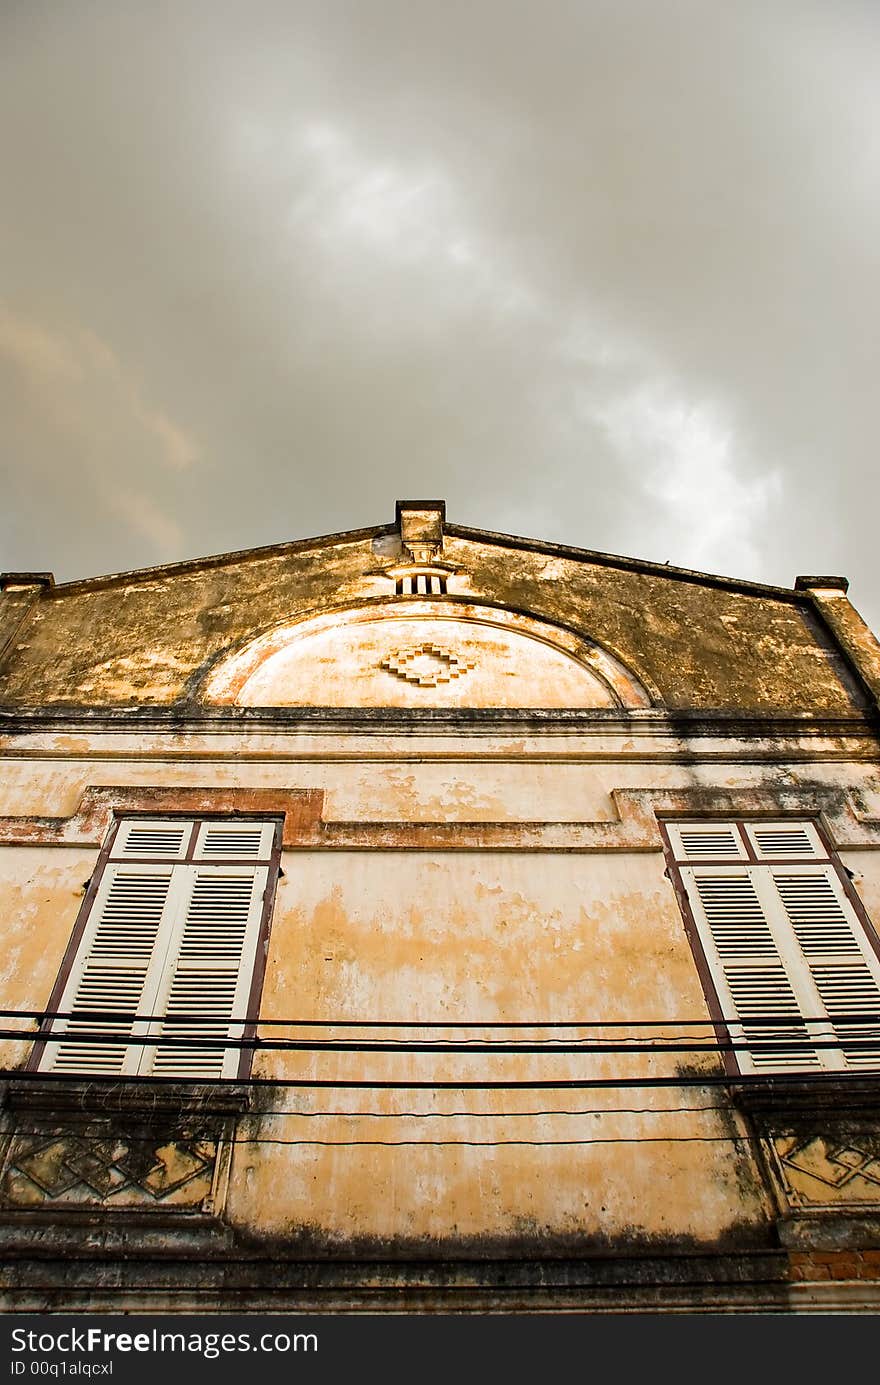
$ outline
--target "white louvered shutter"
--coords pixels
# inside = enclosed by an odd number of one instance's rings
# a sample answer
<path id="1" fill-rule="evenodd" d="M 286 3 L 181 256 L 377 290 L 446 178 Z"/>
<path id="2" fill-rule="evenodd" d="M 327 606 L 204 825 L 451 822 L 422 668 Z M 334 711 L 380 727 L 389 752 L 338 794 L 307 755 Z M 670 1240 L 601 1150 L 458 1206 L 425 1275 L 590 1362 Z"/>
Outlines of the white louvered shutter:
<path id="1" fill-rule="evenodd" d="M 173 938 L 159 982 L 155 1011 L 166 1018 L 151 1026 L 151 1034 L 188 1040 L 187 1044 L 155 1046 L 145 1051 L 144 1069 L 158 1076 L 176 1075 L 197 1078 L 236 1077 L 241 1050 L 218 1046 L 226 1038 L 240 1039 L 245 1028 L 239 1021 L 246 1015 L 268 874 L 268 867 L 198 865 L 178 868 L 183 878 Z M 214 1041 L 216 1047 L 198 1047 L 198 1039 Z"/>
<path id="2" fill-rule="evenodd" d="M 54 1022 L 51 1032 L 71 1035 L 70 1041 L 46 1044 L 40 1066 L 45 1071 L 131 1075 L 138 1072 L 142 1049 L 137 1045 L 113 1042 L 113 1038 L 127 1038 L 145 1032 L 145 1025 L 136 1023 L 135 1014 L 149 1013 L 150 998 L 155 992 L 158 966 L 170 939 L 174 907 L 172 884 L 172 865 L 125 864 L 106 867 L 78 953 L 57 1009 L 74 1017 Z M 131 1018 L 101 1019 L 101 1013 L 123 1013 Z M 108 1035 L 106 1044 L 81 1037 L 87 1035 Z"/>
<path id="3" fill-rule="evenodd" d="M 712 976 L 733 1042 L 749 1045 L 748 1051 L 736 1053 L 739 1065 L 744 1071 L 817 1070 L 827 1065 L 826 1055 L 810 1047 L 811 1038 L 821 1037 L 811 1025 L 809 1030 L 800 1017 L 819 1013 L 815 1007 L 804 1010 L 780 950 L 778 938 L 770 924 L 759 873 L 747 865 L 739 867 L 683 867 L 682 874 Z"/>
<path id="4" fill-rule="evenodd" d="M 58 1010 L 72 1018 L 52 1021 L 47 1033 L 65 1035 L 64 1042 L 46 1042 L 39 1061 L 40 1070 L 73 1074 L 146 1075 L 200 1079 L 237 1077 L 241 1050 L 223 1048 L 223 1040 L 242 1037 L 255 964 L 276 824 L 246 820 L 129 819 L 120 822 Z M 157 1045 L 148 1041 L 158 1036 L 186 1040 L 186 1044 Z M 194 860 L 186 858 L 195 828 Z M 217 1042 L 217 1047 L 199 1046 L 198 1040 Z"/>
<path id="5" fill-rule="evenodd" d="M 680 865 L 681 876 L 732 1040 L 749 1046 L 736 1056 L 742 1071 L 808 1071 L 880 1068 L 880 964 L 813 823 L 743 823 L 759 864 L 724 865 L 729 847 L 717 864 Z M 680 826 L 672 844 L 680 859 L 704 861 L 708 855 L 699 836 L 707 824 L 694 824 L 695 837 L 687 824 Z M 711 824 L 711 829 L 738 831 L 738 824 Z M 877 1026 L 854 1022 L 877 1017 Z M 825 862 L 805 863 L 815 857 L 826 857 Z"/>
<path id="6" fill-rule="evenodd" d="M 758 859 L 762 861 L 779 861 L 797 859 L 826 859 L 828 855 L 813 823 L 804 822 L 767 822 L 747 823 L 743 825 Z"/>
<path id="7" fill-rule="evenodd" d="M 880 961 L 872 949 L 832 866 L 773 867 L 771 876 L 816 991 L 820 1007 L 818 1012 L 827 1014 L 847 1068 L 880 1068 Z M 872 1018 L 878 1023 L 865 1023 Z"/>
<path id="8" fill-rule="evenodd" d="M 747 860 L 746 848 L 735 823 L 668 823 L 667 828 L 676 858 L 683 861 L 718 860 Z"/>
<path id="9" fill-rule="evenodd" d="M 159 859 L 180 860 L 185 856 L 194 825 L 192 821 L 178 820 L 152 820 L 130 819 L 120 822 L 112 850 L 113 859 L 122 858 Z"/>
<path id="10" fill-rule="evenodd" d="M 273 824 L 248 821 L 208 821 L 200 825 L 195 848 L 195 857 L 205 861 L 267 861 L 271 853 L 274 830 Z"/>

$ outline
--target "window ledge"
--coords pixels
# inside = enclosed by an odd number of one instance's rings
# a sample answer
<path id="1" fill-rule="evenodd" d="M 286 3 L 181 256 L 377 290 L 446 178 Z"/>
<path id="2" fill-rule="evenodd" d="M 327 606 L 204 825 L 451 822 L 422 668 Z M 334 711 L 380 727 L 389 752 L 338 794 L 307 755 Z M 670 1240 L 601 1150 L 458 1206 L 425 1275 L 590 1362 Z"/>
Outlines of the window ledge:
<path id="1" fill-rule="evenodd" d="M 869 1075 L 844 1073 L 805 1078 L 779 1074 L 763 1076 L 746 1081 L 731 1081 L 728 1090 L 732 1101 L 747 1114 L 772 1116 L 775 1122 L 780 1118 L 820 1114 L 880 1118 L 880 1073 Z"/>
<path id="2" fill-rule="evenodd" d="M 43 1113 L 64 1113 L 81 1112 L 91 1115 L 130 1113 L 141 1117 L 179 1115 L 236 1115 L 250 1109 L 252 1090 L 247 1083 L 227 1083 L 180 1081 L 157 1082 L 150 1079 L 119 1079 L 69 1078 L 49 1080 L 26 1077 L 7 1079 L 5 1092 L 0 1097 L 0 1105 L 12 1111 L 39 1111 Z"/>
<path id="3" fill-rule="evenodd" d="M 880 1212 L 875 1206 L 841 1212 L 821 1211 L 793 1213 L 780 1217 L 776 1224 L 780 1245 L 789 1250 L 851 1251 L 858 1246 L 872 1247 L 880 1243 Z"/>

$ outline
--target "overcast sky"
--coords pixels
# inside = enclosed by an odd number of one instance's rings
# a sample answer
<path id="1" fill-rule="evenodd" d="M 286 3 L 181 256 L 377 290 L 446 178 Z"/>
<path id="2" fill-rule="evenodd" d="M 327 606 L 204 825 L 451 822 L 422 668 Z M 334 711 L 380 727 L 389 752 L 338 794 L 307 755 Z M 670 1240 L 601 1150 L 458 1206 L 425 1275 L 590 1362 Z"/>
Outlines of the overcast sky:
<path id="1" fill-rule="evenodd" d="M 880 7 L 876 0 L 330 0 L 139 0 L 0 0 L 0 416 L 3 430 L 0 570 L 54 570 L 58 581 L 391 521 L 395 498 L 446 498 L 450 521 L 786 585 L 799 573 L 845 573 L 856 605 L 880 627 L 877 523 L 880 386 Z"/>

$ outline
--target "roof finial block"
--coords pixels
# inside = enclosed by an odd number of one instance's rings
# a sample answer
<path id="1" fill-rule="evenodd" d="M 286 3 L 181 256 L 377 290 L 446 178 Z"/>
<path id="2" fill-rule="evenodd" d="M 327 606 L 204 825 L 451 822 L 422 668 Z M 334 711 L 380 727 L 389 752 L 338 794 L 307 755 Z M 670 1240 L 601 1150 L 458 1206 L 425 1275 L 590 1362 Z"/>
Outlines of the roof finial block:
<path id="1" fill-rule="evenodd" d="M 402 545 L 414 562 L 428 562 L 440 555 L 443 543 L 443 526 L 445 518 L 445 501 L 440 500 L 422 501 L 398 501 L 396 503 L 396 518 Z"/>

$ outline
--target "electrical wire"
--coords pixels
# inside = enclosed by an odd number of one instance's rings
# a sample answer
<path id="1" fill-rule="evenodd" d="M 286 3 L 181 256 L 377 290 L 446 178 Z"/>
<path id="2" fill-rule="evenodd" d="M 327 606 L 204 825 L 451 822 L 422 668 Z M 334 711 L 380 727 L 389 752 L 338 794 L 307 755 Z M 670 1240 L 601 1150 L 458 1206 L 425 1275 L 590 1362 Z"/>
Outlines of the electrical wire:
<path id="1" fill-rule="evenodd" d="M 224 1023 L 259 1027 L 323 1028 L 503 1029 L 618 1028 L 632 1029 L 678 1027 L 682 1028 L 697 1027 L 708 1029 L 719 1026 L 735 1026 L 744 1022 L 738 1017 L 728 1017 L 692 1019 L 668 1018 L 653 1020 L 504 1021 L 299 1019 L 280 1019 L 247 1016 L 224 1018 Z M 94 1019 L 128 1021 L 136 1018 L 142 1022 L 165 1022 L 168 1015 L 134 1014 L 130 1011 L 96 1010 L 56 1011 L 0 1008 L 0 1018 L 32 1019 L 43 1022 L 65 1019 Z M 867 1015 L 861 1012 L 853 1015 L 845 1014 L 836 1017 L 836 1022 L 859 1023 L 880 1023 L 880 1013 Z M 748 1019 L 749 1025 L 779 1025 L 779 1016 L 757 1016 Z M 798 1023 L 828 1023 L 828 1015 L 797 1016 Z M 174 1021 L 198 1023 L 205 1021 L 203 1016 L 182 1014 Z"/>
<path id="2" fill-rule="evenodd" d="M 453 1146 L 495 1148 L 507 1146 L 546 1147 L 561 1147 L 618 1144 L 704 1144 L 755 1143 L 749 1135 L 725 1135 L 721 1136 L 655 1136 L 651 1137 L 623 1136 L 592 1137 L 580 1139 L 554 1139 L 540 1140 L 518 1139 L 486 1140 L 454 1139 L 408 1139 L 390 1140 L 368 1139 L 336 1140 L 308 1139 L 290 1139 L 274 1137 L 236 1137 L 222 1141 L 225 1147 L 275 1146 L 288 1147 L 304 1146 L 337 1147 L 373 1146 L 380 1147 L 446 1147 Z M 125 1136 L 125 1142 L 131 1145 L 150 1145 L 155 1142 L 148 1136 Z M 16 1137 L 25 1135 L 29 1138 L 45 1138 L 45 1132 L 25 1132 L 16 1128 Z"/>
<path id="3" fill-rule="evenodd" d="M 865 1041 L 802 1035 L 799 1021 L 786 1026 L 777 1022 L 777 1033 L 760 1040 L 748 1042 L 669 1042 L 661 1040 L 620 1044 L 613 1041 L 545 1044 L 489 1042 L 485 1043 L 386 1041 L 297 1040 L 198 1036 L 190 1038 L 180 1035 L 117 1034 L 112 1031 L 44 1031 L 31 1035 L 15 1030 L 0 1030 L 0 1039 L 34 1038 L 42 1044 L 73 1044 L 91 1046 L 170 1048 L 179 1050 L 299 1052 L 478 1054 L 599 1054 L 616 1053 L 645 1054 L 679 1052 L 694 1053 L 743 1052 L 770 1055 L 806 1050 L 839 1049 L 844 1041 L 848 1052 L 880 1052 L 880 1032 L 872 1033 Z"/>

